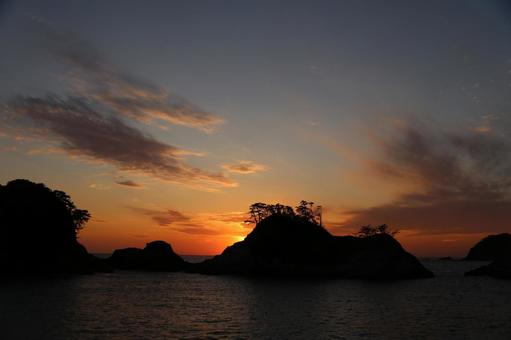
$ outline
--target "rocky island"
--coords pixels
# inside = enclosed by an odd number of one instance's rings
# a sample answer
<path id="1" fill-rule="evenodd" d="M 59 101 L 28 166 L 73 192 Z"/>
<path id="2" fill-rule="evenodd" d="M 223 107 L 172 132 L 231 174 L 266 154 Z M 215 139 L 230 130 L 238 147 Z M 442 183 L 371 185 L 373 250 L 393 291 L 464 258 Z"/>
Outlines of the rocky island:
<path id="1" fill-rule="evenodd" d="M 465 273 L 465 276 L 489 276 L 504 279 L 511 279 L 511 234 L 505 233 L 495 235 L 490 235 L 479 242 L 472 248 L 470 250 L 465 260 L 492 261 L 491 263 L 469 271 Z"/>
<path id="2" fill-rule="evenodd" d="M 496 278 L 505 279 L 511 279 L 511 257 L 507 258 L 504 258 L 496 260 L 487 265 L 482 266 L 478 268 L 471 270 L 465 273 L 465 276 L 488 276 Z"/>
<path id="3" fill-rule="evenodd" d="M 229 274 L 249 276 L 308 276 L 379 280 L 412 279 L 433 277 L 433 273 L 427 269 L 412 255 L 404 250 L 397 240 L 387 233 L 374 233 L 365 237 L 345 236 L 333 236 L 316 221 L 311 211 L 298 210 L 296 214 L 288 207 L 269 208 L 273 211 L 265 213 L 256 220 L 257 224 L 253 230 L 245 239 L 226 248 L 222 254 L 190 267 L 188 271 L 205 274 Z"/>
<path id="4" fill-rule="evenodd" d="M 475 246 L 471 248 L 468 254 L 465 258 L 465 260 L 480 261 L 491 261 L 499 259 L 505 257 L 511 256 L 511 234 L 507 233 L 501 233 L 503 234 L 490 235 L 478 242 Z"/>
<path id="5" fill-rule="evenodd" d="M 184 269 L 186 262 L 174 252 L 170 244 L 163 241 L 154 241 L 147 244 L 144 249 L 134 248 L 117 249 L 106 261 L 108 264 L 117 269 L 130 270 L 155 271 L 178 271 Z"/>

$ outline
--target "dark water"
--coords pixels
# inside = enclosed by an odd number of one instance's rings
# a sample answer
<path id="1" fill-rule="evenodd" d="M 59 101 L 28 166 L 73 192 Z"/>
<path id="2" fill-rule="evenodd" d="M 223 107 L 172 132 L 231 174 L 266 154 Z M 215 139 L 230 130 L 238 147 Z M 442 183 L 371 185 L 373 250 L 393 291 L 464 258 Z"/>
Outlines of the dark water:
<path id="1" fill-rule="evenodd" d="M 389 283 L 372 283 L 348 280 L 312 280 L 304 281 L 207 276 L 179 273 L 147 273 L 125 272 L 37 281 L 9 281 L 0 284 L 0 335 L 1 339 L 90 338 L 142 339 L 147 338 L 266 338 L 283 339 L 292 338 L 315 339 L 329 338 L 352 339 L 511 339 L 511 282 L 485 278 L 462 277 L 462 272 L 482 264 L 432 260 L 423 263 L 438 274 L 438 278 Z"/>

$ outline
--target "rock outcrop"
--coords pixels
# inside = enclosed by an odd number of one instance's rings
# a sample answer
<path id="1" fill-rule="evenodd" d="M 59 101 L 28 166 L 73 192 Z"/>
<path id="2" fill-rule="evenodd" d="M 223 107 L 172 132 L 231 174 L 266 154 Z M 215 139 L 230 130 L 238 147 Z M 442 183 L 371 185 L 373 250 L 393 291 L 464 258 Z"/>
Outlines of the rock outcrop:
<path id="1" fill-rule="evenodd" d="M 495 278 L 506 279 L 511 279 L 511 257 L 507 257 L 509 258 L 504 258 L 496 260 L 487 265 L 472 270 L 465 273 L 465 276 L 490 276 Z"/>
<path id="2" fill-rule="evenodd" d="M 63 254 L 58 260 L 60 271 L 66 273 L 86 274 L 103 273 L 109 273 L 113 272 L 113 268 L 102 259 L 88 253 L 86 248 L 77 242 L 76 244 Z"/>
<path id="3" fill-rule="evenodd" d="M 206 274 L 230 274 L 252 276 L 318 276 L 376 280 L 426 278 L 434 276 L 414 256 L 406 252 L 392 236 L 385 234 L 374 235 L 362 238 L 350 236 L 334 236 L 317 224 L 292 216 L 276 214 L 261 221 L 245 239 L 226 248 L 222 254 L 198 264 L 191 265 L 189 271 Z"/>
<path id="4" fill-rule="evenodd" d="M 511 234 L 505 233 L 495 235 L 490 235 L 483 239 L 470 249 L 470 251 L 464 260 L 485 261 L 491 261 L 498 260 L 504 258 L 511 258 Z"/>
<path id="5" fill-rule="evenodd" d="M 111 257 L 106 260 L 108 264 L 118 269 L 129 270 L 158 271 L 178 271 L 184 269 L 186 262 L 174 252 L 170 244 L 163 241 L 154 241 L 147 244 L 144 249 L 132 248 L 119 249 L 115 250 Z"/>

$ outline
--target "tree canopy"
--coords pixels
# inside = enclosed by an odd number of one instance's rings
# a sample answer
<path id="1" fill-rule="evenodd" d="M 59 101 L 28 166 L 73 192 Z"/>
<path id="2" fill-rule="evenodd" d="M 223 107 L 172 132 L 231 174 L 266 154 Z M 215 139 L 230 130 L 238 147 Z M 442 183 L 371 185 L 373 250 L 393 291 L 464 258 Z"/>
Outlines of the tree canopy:
<path id="1" fill-rule="evenodd" d="M 289 206 L 283 205 L 279 203 L 273 204 L 268 204 L 260 202 L 255 203 L 250 206 L 248 213 L 250 218 L 244 222 L 249 223 L 253 223 L 257 224 L 268 217 L 276 214 L 299 218 L 315 224 L 321 225 L 321 206 L 315 207 L 313 202 L 302 200 L 295 209 Z"/>
<path id="2" fill-rule="evenodd" d="M 396 230 L 392 230 L 385 224 L 384 224 L 377 226 L 367 225 L 360 227 L 359 231 L 357 232 L 357 236 L 360 237 L 366 237 L 379 234 L 387 234 L 391 236 L 395 236 L 400 231 Z"/>
<path id="3" fill-rule="evenodd" d="M 79 231 L 80 231 L 89 220 L 91 216 L 89 212 L 86 210 L 76 208 L 75 204 L 71 199 L 69 195 L 62 191 L 56 190 L 51 191 L 59 201 L 64 205 L 72 220 L 72 227 L 77 235 Z"/>

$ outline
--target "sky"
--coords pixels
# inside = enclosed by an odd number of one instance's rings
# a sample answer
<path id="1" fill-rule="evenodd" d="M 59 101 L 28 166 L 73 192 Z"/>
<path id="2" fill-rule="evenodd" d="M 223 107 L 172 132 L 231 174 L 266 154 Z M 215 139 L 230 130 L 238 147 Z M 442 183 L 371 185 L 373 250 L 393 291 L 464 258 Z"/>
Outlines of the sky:
<path id="1" fill-rule="evenodd" d="M 0 1 L 0 184 L 22 177 L 69 193 L 78 207 L 89 210 L 93 217 L 79 237 L 90 252 L 103 253 L 130 246 L 142 247 L 151 240 L 164 239 L 180 254 L 217 254 L 232 243 L 243 239 L 253 226 L 244 223 L 249 204 L 256 202 L 279 203 L 294 206 L 303 199 L 322 205 L 325 227 L 335 235 L 354 234 L 361 225 L 385 223 L 401 232 L 396 236 L 406 249 L 418 256 L 463 256 L 473 244 L 486 235 L 511 231 L 511 5 L 506 1 L 251 1 Z"/>

